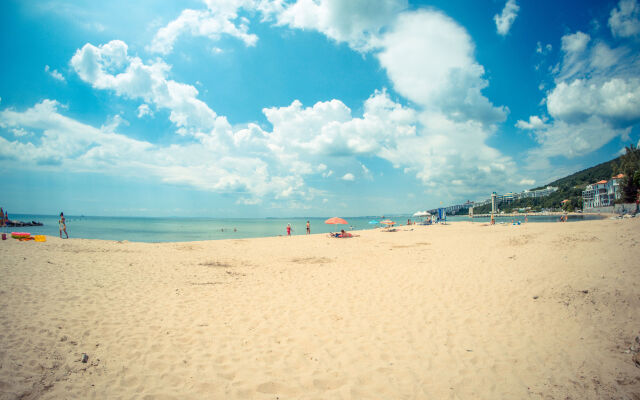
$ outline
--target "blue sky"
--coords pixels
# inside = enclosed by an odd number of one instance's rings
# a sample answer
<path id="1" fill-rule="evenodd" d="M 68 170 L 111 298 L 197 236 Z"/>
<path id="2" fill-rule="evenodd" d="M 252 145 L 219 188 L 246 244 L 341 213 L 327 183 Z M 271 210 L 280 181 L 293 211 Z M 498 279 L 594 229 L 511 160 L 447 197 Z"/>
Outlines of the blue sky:
<path id="1" fill-rule="evenodd" d="M 3 190 L 0 205 L 15 213 L 93 215 L 253 217 L 282 216 L 375 215 L 406 212 L 486 198 L 491 192 L 518 191 L 542 185 L 556 178 L 616 157 L 625 146 L 640 140 L 640 4 L 635 0 L 599 1 L 531 1 L 513 0 L 408 2 L 401 0 L 239 0 L 106 2 L 50 0 L 8 1 L 0 4 L 0 173 Z"/>

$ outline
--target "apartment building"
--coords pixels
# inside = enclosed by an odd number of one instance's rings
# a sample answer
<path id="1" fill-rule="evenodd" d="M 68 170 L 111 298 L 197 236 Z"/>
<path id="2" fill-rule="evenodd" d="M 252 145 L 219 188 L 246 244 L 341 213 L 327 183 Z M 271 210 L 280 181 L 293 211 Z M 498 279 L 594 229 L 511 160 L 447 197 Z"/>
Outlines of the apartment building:
<path id="1" fill-rule="evenodd" d="M 620 199 L 621 195 L 620 185 L 623 177 L 624 177 L 623 173 L 613 177 L 609 180 L 603 180 L 586 186 L 585 190 L 582 192 L 583 202 L 583 210 L 594 208 L 613 206 L 616 200 Z"/>

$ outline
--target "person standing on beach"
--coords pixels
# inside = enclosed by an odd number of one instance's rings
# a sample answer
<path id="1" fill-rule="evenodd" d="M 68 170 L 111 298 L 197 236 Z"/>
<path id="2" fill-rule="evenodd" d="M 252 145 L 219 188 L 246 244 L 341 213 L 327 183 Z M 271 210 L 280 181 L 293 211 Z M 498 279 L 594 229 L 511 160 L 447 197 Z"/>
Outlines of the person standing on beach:
<path id="1" fill-rule="evenodd" d="M 308 220 L 306 223 L 306 230 L 307 234 L 310 234 L 310 223 Z"/>
<path id="2" fill-rule="evenodd" d="M 63 212 L 60 213 L 59 226 L 60 238 L 62 238 L 62 232 L 64 231 L 65 234 L 67 239 L 69 238 L 66 228 L 66 221 Z"/>
<path id="3" fill-rule="evenodd" d="M 290 224 L 287 224 L 286 230 L 287 234 L 287 236 L 291 236 L 291 228 Z"/>

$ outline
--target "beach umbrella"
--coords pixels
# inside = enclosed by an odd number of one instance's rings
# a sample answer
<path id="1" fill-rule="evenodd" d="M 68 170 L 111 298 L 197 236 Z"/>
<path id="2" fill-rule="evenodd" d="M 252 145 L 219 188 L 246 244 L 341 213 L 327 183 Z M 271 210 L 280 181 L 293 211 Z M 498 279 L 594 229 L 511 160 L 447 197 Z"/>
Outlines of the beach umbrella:
<path id="1" fill-rule="evenodd" d="M 429 212 L 425 211 L 419 211 L 415 213 L 412 215 L 415 217 L 426 217 L 432 215 Z"/>
<path id="2" fill-rule="evenodd" d="M 347 224 L 349 223 L 345 220 L 341 218 L 337 217 L 332 217 L 334 218 L 330 218 L 325 221 L 325 224 Z"/>
<path id="3" fill-rule="evenodd" d="M 389 225 L 395 225 L 395 222 L 394 221 L 386 220 L 384 221 L 379 222 L 382 224 Z"/>
<path id="4" fill-rule="evenodd" d="M 379 224 L 379 222 L 375 220 L 372 220 L 367 223 L 371 224 Z"/>

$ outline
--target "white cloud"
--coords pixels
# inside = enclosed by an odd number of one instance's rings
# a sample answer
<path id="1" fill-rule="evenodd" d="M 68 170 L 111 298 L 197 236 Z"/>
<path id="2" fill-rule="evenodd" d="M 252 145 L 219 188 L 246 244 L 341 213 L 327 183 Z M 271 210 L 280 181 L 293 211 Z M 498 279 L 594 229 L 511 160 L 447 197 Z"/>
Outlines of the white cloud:
<path id="1" fill-rule="evenodd" d="M 308 153 L 314 155 L 340 156 L 362 154 L 375 154 L 387 143 L 393 143 L 400 137 L 415 135 L 416 114 L 414 110 L 401 106 L 390 99 L 386 91 L 374 93 L 364 104 L 364 113 L 362 118 L 352 118 L 350 109 L 340 101 L 318 102 L 312 107 L 304 108 L 299 101 L 295 101 L 289 106 L 285 107 L 264 109 L 263 111 L 268 120 L 273 126 L 273 132 L 269 135 L 272 143 L 277 148 L 288 148 L 290 153 Z"/>
<path id="2" fill-rule="evenodd" d="M 561 48 L 563 52 L 563 59 L 561 65 L 556 66 L 556 68 L 559 72 L 556 81 L 566 80 L 574 77 L 583 71 L 588 67 L 585 51 L 591 39 L 590 35 L 578 31 L 577 33 L 565 35 L 561 39 Z"/>
<path id="3" fill-rule="evenodd" d="M 364 178 L 371 181 L 373 178 L 371 171 L 363 164 L 361 164 L 362 169 Z"/>
<path id="4" fill-rule="evenodd" d="M 530 186 L 534 185 L 536 181 L 533 179 L 522 179 L 519 183 L 520 185 L 525 186 Z"/>
<path id="5" fill-rule="evenodd" d="M 382 38 L 383 49 L 378 55 L 381 64 L 386 70 L 398 93 L 430 110 L 440 110 L 454 119 L 461 121 L 472 119 L 488 124 L 505 120 L 507 110 L 501 107 L 496 107 L 480 92 L 489 84 L 483 77 L 485 69 L 474 60 L 474 45 L 468 33 L 452 19 L 441 13 L 434 11 L 417 11 L 410 13 L 402 14 L 388 32 Z"/>
<path id="6" fill-rule="evenodd" d="M 224 34 L 241 39 L 247 46 L 253 46 L 259 38 L 254 34 L 248 33 L 248 20 L 238 16 L 239 10 L 261 13 L 263 20 L 275 20 L 277 25 L 306 30 L 315 30 L 340 43 L 346 43 L 353 49 L 364 52 L 377 48 L 379 35 L 394 19 L 397 14 L 408 7 L 408 0 L 297 0 L 290 2 L 278 0 L 227 0 L 223 1 L 205 0 L 207 8 L 203 10 L 184 9 L 180 16 L 157 31 L 149 50 L 166 55 L 171 52 L 178 37 L 185 32 L 194 36 L 202 36 L 216 41 Z"/>
<path id="7" fill-rule="evenodd" d="M 347 181 L 355 181 L 355 176 L 351 173 L 347 173 L 340 179 Z"/>
<path id="8" fill-rule="evenodd" d="M 248 33 L 248 20 L 238 17 L 238 9 L 246 2 L 238 1 L 207 1 L 208 8 L 204 10 L 195 10 L 187 9 L 183 10 L 179 17 L 158 30 L 149 48 L 150 51 L 162 54 L 167 54 L 171 52 L 178 37 L 185 32 L 195 36 L 203 36 L 215 41 L 219 40 L 222 34 L 240 39 L 248 46 L 254 46 L 258 39 L 257 35 Z"/>
<path id="9" fill-rule="evenodd" d="M 434 192 L 446 196 L 458 196 L 488 186 L 517 184 L 514 161 L 485 143 L 496 130 L 494 124 L 506 118 L 507 108 L 494 106 L 481 92 L 489 84 L 484 78 L 484 68 L 474 60 L 474 45 L 468 33 L 452 19 L 437 11 L 423 10 L 396 15 L 406 2 L 387 2 L 380 7 L 374 7 L 368 2 L 299 1 L 290 6 L 273 7 L 271 13 L 281 24 L 318 30 L 335 40 L 345 42 L 355 49 L 374 51 L 398 92 L 416 105 L 415 109 L 392 100 L 386 91 L 376 91 L 364 104 L 362 117 L 354 118 L 349 108 L 339 100 L 329 100 L 305 107 L 297 99 L 288 106 L 265 108 L 263 112 L 272 127 L 271 132 L 251 123 L 235 128 L 198 98 L 196 87 L 169 79 L 170 66 L 159 60 L 145 63 L 140 58 L 128 55 L 128 45 L 118 40 L 96 47 L 88 43 L 73 56 L 71 65 L 81 78 L 97 89 L 111 90 L 120 96 L 144 101 L 137 112 L 142 117 L 150 107 L 167 109 L 178 133 L 185 135 L 194 142 L 188 145 L 174 145 L 169 153 L 174 165 L 162 169 L 161 179 L 214 191 L 231 190 L 247 192 L 239 201 L 251 203 L 263 194 L 293 200 L 302 193 L 309 193 L 315 188 L 307 188 L 304 175 L 315 174 L 328 178 L 337 170 L 353 170 L 361 168 L 366 179 L 368 169 L 355 159 L 354 155 L 382 158 L 406 173 L 413 174 Z M 355 26 L 350 27 L 344 13 L 339 11 L 351 7 L 357 15 Z M 328 13 L 322 16 L 293 15 L 306 7 Z M 447 183 L 456 178 L 465 184 L 450 189 Z M 166 50 L 176 37 L 167 34 Z M 177 160 L 192 160 L 186 165 Z M 288 9 L 295 4 L 301 9 Z"/>
<path id="10" fill-rule="evenodd" d="M 516 18 L 520 8 L 517 4 L 515 0 L 508 0 L 505 5 L 505 6 L 500 15 L 496 14 L 494 18 L 498 34 L 505 36 L 509 31 L 512 25 Z"/>
<path id="11" fill-rule="evenodd" d="M 312 198 L 314 194 L 304 188 L 304 183 L 299 175 L 285 173 L 278 169 L 277 162 L 271 165 L 259 157 L 249 157 L 241 151 L 230 154 L 219 151 L 215 144 L 205 140 L 162 146 L 129 138 L 114 131 L 125 121 L 116 114 L 101 129 L 76 121 L 59 113 L 59 103 L 54 100 L 45 100 L 22 112 L 10 109 L 0 110 L 0 127 L 10 129 L 28 129 L 34 132 L 35 137 L 26 141 L 10 141 L 0 136 L 0 162 L 8 166 L 17 160 L 31 168 L 84 172 L 94 172 L 117 175 L 137 176 L 145 179 L 151 177 L 164 182 L 191 186 L 203 190 L 244 194 L 247 201 L 268 197 L 278 199 Z"/>
<path id="12" fill-rule="evenodd" d="M 586 79 L 577 79 L 569 83 L 561 82 L 549 93 L 547 100 L 547 108 L 550 115 L 554 118 L 569 121 L 583 121 L 594 115 L 617 124 L 630 124 L 640 121 L 640 78 L 623 79 L 619 78 L 613 78 L 608 80 L 597 81 Z"/>
<path id="13" fill-rule="evenodd" d="M 447 154 L 457 154 L 460 147 L 452 143 L 470 132 L 459 133 L 459 129 L 451 127 L 452 131 L 435 138 L 429 137 L 429 130 L 420 132 L 416 129 L 420 124 L 418 112 L 402 106 L 392 101 L 386 91 L 374 93 L 365 103 L 363 118 L 352 118 L 350 109 L 337 100 L 318 103 L 312 107 L 303 108 L 299 102 L 294 102 L 291 106 L 264 110 L 268 120 L 273 126 L 273 130 L 268 136 L 270 140 L 269 146 L 275 151 L 288 157 L 295 155 L 307 159 L 315 157 L 323 159 L 359 155 L 375 156 L 388 160 L 399 168 L 407 168 L 407 172 L 421 174 L 419 178 L 432 179 L 442 168 L 446 169 Z M 481 150 L 487 147 L 474 141 L 474 146 L 464 150 L 478 154 L 478 144 Z M 438 164 L 437 168 L 429 169 L 436 165 L 430 155 L 434 155 L 443 162 Z M 434 125 L 432 130 L 437 131 L 444 127 Z M 481 124 L 470 124 L 480 130 Z M 330 172 L 322 172 L 325 177 L 330 176 Z M 442 117 L 442 123 L 446 123 L 446 118 Z M 480 135 L 480 141 L 487 137 Z M 440 149 L 444 150 L 438 155 Z"/>
<path id="14" fill-rule="evenodd" d="M 11 129 L 11 131 L 15 137 L 20 137 L 27 136 L 31 134 L 30 132 L 22 128 L 13 128 L 15 129 Z"/>
<path id="15" fill-rule="evenodd" d="M 45 65 L 45 69 L 44 67 L 45 72 L 46 72 L 55 79 L 61 81 L 61 82 L 65 82 L 66 81 L 63 75 L 60 73 L 55 69 L 52 69 L 48 66 L 50 65 Z"/>
<path id="16" fill-rule="evenodd" d="M 550 120 L 531 115 L 529 122 L 520 121 L 515 125 L 519 128 L 532 130 L 539 147 L 530 151 L 527 158 L 530 168 L 549 168 L 549 157 L 561 156 L 569 158 L 585 155 L 598 149 L 617 137 L 627 138 L 633 125 L 640 122 L 640 62 L 636 55 L 623 44 L 615 48 L 609 47 L 602 39 L 594 38 L 582 31 L 562 36 L 562 61 L 552 70 L 555 86 L 548 91 L 544 100 Z"/>
<path id="17" fill-rule="evenodd" d="M 544 120 L 537 116 L 530 116 L 528 123 L 527 121 L 518 120 L 515 126 L 521 129 L 526 129 L 528 130 L 544 128 L 545 124 Z"/>
<path id="18" fill-rule="evenodd" d="M 140 58 L 128 56 L 128 46 L 123 41 L 115 40 L 97 47 L 87 43 L 73 55 L 70 63 L 81 79 L 91 84 L 94 88 L 113 90 L 116 94 L 132 99 L 141 99 L 147 103 L 152 103 L 158 108 L 164 108 L 170 110 L 170 120 L 176 125 L 178 133 L 195 135 L 199 134 L 224 133 L 230 129 L 229 124 L 224 117 L 220 117 L 203 102 L 197 98 L 199 92 L 194 86 L 176 82 L 167 78 L 170 68 L 167 64 L 159 60 L 149 64 L 144 64 Z"/>
<path id="19" fill-rule="evenodd" d="M 577 33 L 571 34 L 566 35 L 561 38 L 561 49 L 567 53 L 579 53 L 584 51 L 588 43 L 591 39 L 589 35 L 579 31 Z"/>
<path id="20" fill-rule="evenodd" d="M 276 17 L 279 24 L 288 25 L 293 28 L 317 30 L 337 42 L 346 42 L 354 49 L 361 51 L 367 51 L 377 47 L 378 36 L 385 26 L 391 23 L 399 12 L 407 8 L 408 4 L 407 0 L 352 0 L 348 1 L 334 0 L 297 0 L 292 4 L 280 10 Z"/>
<path id="21" fill-rule="evenodd" d="M 544 47 L 540 41 L 538 41 L 536 45 L 536 53 L 541 54 L 545 54 L 549 53 L 552 49 L 553 48 L 551 44 L 546 44 Z"/>
<path id="22" fill-rule="evenodd" d="M 610 28 L 613 35 L 619 37 L 628 37 L 637 36 L 640 32 L 640 7 L 636 1 L 637 0 L 620 0 L 618 7 L 612 10 L 608 22 Z"/>
<path id="23" fill-rule="evenodd" d="M 0 126 L 5 128 L 28 129 L 34 132 L 37 137 L 32 141 L 17 141 L 11 142 L 1 137 L 0 153 L 4 159 L 11 161 L 17 159 L 35 167 L 39 166 L 53 166 L 66 164 L 74 167 L 69 170 L 80 171 L 85 171 L 123 162 L 135 163 L 150 148 L 150 144 L 130 139 L 120 135 L 116 135 L 73 120 L 58 113 L 59 103 L 53 100 L 44 100 L 24 112 L 19 112 L 9 109 L 0 112 Z M 96 156 L 90 160 L 86 159 L 89 154 Z M 82 161 L 89 161 L 90 167 Z"/>
<path id="24" fill-rule="evenodd" d="M 148 104 L 144 103 L 140 105 L 137 110 L 138 112 L 137 114 L 138 118 L 141 118 L 145 116 L 150 116 L 152 117 L 154 115 Z"/>
<path id="25" fill-rule="evenodd" d="M 547 125 L 542 129 L 535 131 L 535 135 L 536 139 L 541 146 L 530 151 L 529 156 L 531 162 L 538 157 L 547 158 L 557 156 L 563 156 L 567 158 L 571 158 L 584 155 L 593 152 L 606 144 L 615 137 L 626 135 L 630 132 L 630 128 L 615 128 L 610 123 L 603 121 L 599 116 L 591 116 L 590 118 L 578 123 L 570 123 L 560 120 L 556 120 L 553 124 Z"/>

